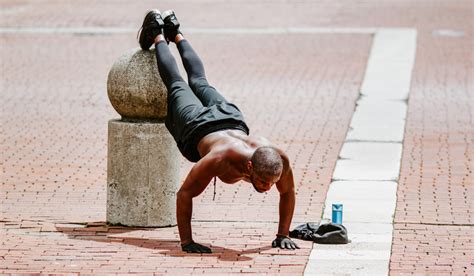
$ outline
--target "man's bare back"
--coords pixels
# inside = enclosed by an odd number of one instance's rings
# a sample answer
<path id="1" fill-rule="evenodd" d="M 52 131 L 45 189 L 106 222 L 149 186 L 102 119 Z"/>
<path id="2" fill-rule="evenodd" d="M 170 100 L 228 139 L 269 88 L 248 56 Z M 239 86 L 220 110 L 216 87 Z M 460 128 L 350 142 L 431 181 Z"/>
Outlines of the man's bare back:
<path id="1" fill-rule="evenodd" d="M 247 182 L 251 182 L 245 165 L 249 158 L 257 148 L 265 146 L 272 147 L 271 143 L 265 138 L 257 136 L 249 136 L 239 130 L 233 130 L 229 129 L 211 133 L 202 138 L 198 145 L 198 151 L 202 157 L 210 156 L 214 159 L 220 160 L 220 165 L 218 169 L 219 173 L 217 176 L 221 181 L 228 184 L 232 184 L 242 180 Z"/>

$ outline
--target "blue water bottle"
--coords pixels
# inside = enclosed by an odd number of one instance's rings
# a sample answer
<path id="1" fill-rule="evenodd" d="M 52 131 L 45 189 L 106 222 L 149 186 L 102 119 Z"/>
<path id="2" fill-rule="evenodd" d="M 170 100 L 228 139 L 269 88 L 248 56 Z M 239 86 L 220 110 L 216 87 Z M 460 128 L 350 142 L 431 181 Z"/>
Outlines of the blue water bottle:
<path id="1" fill-rule="evenodd" d="M 337 224 L 342 224 L 343 210 L 343 204 L 332 204 L 332 223 Z"/>

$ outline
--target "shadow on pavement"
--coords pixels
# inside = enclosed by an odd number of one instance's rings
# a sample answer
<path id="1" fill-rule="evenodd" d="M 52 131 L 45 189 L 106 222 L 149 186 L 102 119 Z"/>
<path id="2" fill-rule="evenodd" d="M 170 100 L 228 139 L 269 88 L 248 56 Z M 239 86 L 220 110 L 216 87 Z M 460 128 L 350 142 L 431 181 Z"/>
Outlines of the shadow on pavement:
<path id="1" fill-rule="evenodd" d="M 251 254 L 258 254 L 273 248 L 270 246 L 259 247 L 240 251 L 218 246 L 203 243 L 203 245 L 211 247 L 213 254 L 191 254 L 182 251 L 179 240 L 148 238 L 144 238 L 120 236 L 118 235 L 135 231 L 149 231 L 156 230 L 156 228 L 148 228 L 117 226 L 110 226 L 103 222 L 94 222 L 92 223 L 84 223 L 84 227 L 77 227 L 57 226 L 56 230 L 61 233 L 65 234 L 71 239 L 84 240 L 107 243 L 119 243 L 155 250 L 159 250 L 158 254 L 175 257 L 213 257 L 223 261 L 248 261 L 254 259 L 244 255 Z"/>

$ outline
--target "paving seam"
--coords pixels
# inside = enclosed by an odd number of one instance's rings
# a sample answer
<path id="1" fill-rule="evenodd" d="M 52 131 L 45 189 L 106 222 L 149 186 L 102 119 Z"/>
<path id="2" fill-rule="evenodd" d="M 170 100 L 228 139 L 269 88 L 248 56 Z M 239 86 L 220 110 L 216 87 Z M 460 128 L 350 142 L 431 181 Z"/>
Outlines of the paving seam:
<path id="1" fill-rule="evenodd" d="M 344 224 L 347 228 L 352 243 L 345 245 L 314 245 L 305 270 L 305 275 L 339 274 L 388 275 L 394 227 L 393 219 L 395 214 L 397 185 L 400 173 L 402 152 L 409 91 L 416 50 L 416 29 L 378 29 L 375 34 L 360 94 L 346 139 L 340 153 L 326 199 L 322 223 L 330 221 L 332 203 L 344 203 Z"/>

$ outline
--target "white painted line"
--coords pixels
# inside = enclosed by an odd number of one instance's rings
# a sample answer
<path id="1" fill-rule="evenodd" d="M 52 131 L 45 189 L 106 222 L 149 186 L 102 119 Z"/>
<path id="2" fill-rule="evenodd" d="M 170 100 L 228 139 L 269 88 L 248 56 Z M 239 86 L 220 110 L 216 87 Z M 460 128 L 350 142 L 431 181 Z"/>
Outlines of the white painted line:
<path id="1" fill-rule="evenodd" d="M 348 139 L 351 141 L 373 141 L 398 142 L 403 142 L 404 120 L 399 121 L 389 121 L 382 123 L 362 122 L 357 128 L 353 128 L 353 125 L 351 124 L 352 129 L 349 132 Z"/>
<path id="2" fill-rule="evenodd" d="M 396 182 L 360 181 L 336 181 L 331 183 L 326 200 L 326 204 L 323 215 L 323 219 L 327 220 L 331 220 L 331 203 L 339 202 L 343 202 L 345 210 L 343 216 L 344 223 L 357 222 L 376 222 L 391 223 L 393 219 L 393 215 L 395 211 L 396 193 Z M 355 238 L 352 234 L 351 239 Z"/>
<path id="3" fill-rule="evenodd" d="M 415 54 L 416 46 L 416 39 L 417 33 L 415 29 L 392 29 L 387 28 L 383 29 L 379 29 L 375 35 L 370 57 L 369 62 L 374 62 L 374 65 L 384 65 L 378 62 L 382 60 L 393 60 L 404 61 L 409 64 L 413 65 L 413 58 L 410 57 Z"/>
<path id="4" fill-rule="evenodd" d="M 381 65 L 373 62 L 369 62 L 361 90 L 362 95 L 370 96 L 370 98 L 376 98 L 392 100 L 404 100 L 408 99 L 411 77 L 411 71 L 412 67 L 400 61 L 395 62 L 391 62 L 387 60 L 380 60 Z"/>
<path id="5" fill-rule="evenodd" d="M 356 234 L 377 235 L 388 235 L 392 236 L 393 227 L 391 223 L 371 223 L 369 228 L 366 222 L 344 222 L 344 224 L 349 230 L 350 228 L 350 232 L 349 234 L 352 241 L 352 235 Z"/>
<path id="6" fill-rule="evenodd" d="M 403 101 L 397 101 L 389 100 L 375 99 L 369 98 L 364 96 L 359 99 L 356 104 L 357 105 L 356 110 L 352 118 L 353 120 L 358 118 L 370 121 L 381 122 L 394 119 L 396 120 L 400 119 L 404 120 L 406 116 L 406 103 Z M 384 114 L 384 117 L 381 119 L 373 115 L 376 114 Z"/>
<path id="7" fill-rule="evenodd" d="M 351 246 L 358 246 L 358 244 L 361 244 L 365 243 L 371 245 L 378 244 L 391 247 L 392 239 L 392 237 L 390 233 L 382 234 L 369 234 L 365 233 L 363 234 L 351 233 L 351 244 L 348 245 Z"/>
<path id="8" fill-rule="evenodd" d="M 374 34 L 377 29 L 373 28 L 342 28 L 332 27 L 318 28 L 290 27 L 288 28 L 183 28 L 183 33 L 198 34 L 280 34 Z M 135 27 L 0 27 L 0 33 L 9 33 L 18 34 L 22 33 L 33 34 L 54 34 L 58 33 L 67 34 L 114 34 L 137 33 L 139 26 Z"/>
<path id="9" fill-rule="evenodd" d="M 417 32 L 413 29 L 398 30 L 392 29 L 380 29 L 375 35 L 373 44 L 370 55 L 361 90 L 361 95 L 366 95 L 373 99 L 388 99 L 403 100 L 407 99 L 411 82 L 411 78 L 416 48 L 416 38 Z"/>
<path id="10" fill-rule="evenodd" d="M 392 181 L 398 179 L 401 155 L 401 144 L 397 143 L 363 142 L 352 142 L 346 141 L 343 146 L 333 175 L 333 179 L 338 180 L 347 180 L 351 181 L 360 180 L 383 181 Z M 359 128 L 353 128 L 356 130 Z M 349 140 L 350 138 L 345 139 Z"/>
<path id="11" fill-rule="evenodd" d="M 407 108 L 405 101 L 395 100 L 374 99 L 363 96 L 358 100 L 356 110 L 352 118 L 351 127 L 347 136 L 348 140 L 353 141 L 374 141 L 397 142 L 401 143 L 403 140 L 403 133 Z M 383 117 L 375 116 L 375 114 L 383 114 Z"/>
<path id="12" fill-rule="evenodd" d="M 432 34 L 436 36 L 440 36 L 457 37 L 461 37 L 465 36 L 465 32 L 460 30 L 444 29 L 433 30 Z"/>
<path id="13" fill-rule="evenodd" d="M 336 167 L 333 176 L 333 180 L 362 180 L 385 181 L 396 181 L 398 178 L 398 170 L 394 167 L 399 166 L 399 162 L 381 162 L 377 161 L 357 160 L 356 161 L 350 160 L 340 160 L 336 163 Z"/>
<path id="14" fill-rule="evenodd" d="M 366 275 L 388 275 L 393 227 L 393 217 L 396 205 L 396 193 L 399 174 L 407 106 L 406 101 L 409 93 L 416 48 L 416 29 L 378 29 L 375 35 L 368 63 L 361 88 L 361 95 L 351 122 L 351 128 L 347 135 L 333 174 L 333 180 L 345 180 L 343 181 L 333 181 L 330 185 L 325 205 L 322 221 L 327 222 L 331 216 L 331 204 L 336 203 L 344 204 L 343 223 L 348 230 L 349 239 L 353 240 L 351 245 L 315 245 L 305 270 L 305 275 L 331 275 L 335 274 Z"/>
<path id="15" fill-rule="evenodd" d="M 377 201 L 392 200 L 395 195 L 397 183 L 389 181 L 333 181 L 330 186 L 326 199 L 343 200 Z"/>
<path id="16" fill-rule="evenodd" d="M 374 34 L 376 29 L 372 28 L 337 28 L 332 27 L 318 28 L 289 27 L 287 28 L 189 28 L 185 30 L 191 33 L 209 33 L 242 34 L 246 34 L 250 33 L 259 34 L 333 34 L 337 33 L 342 34 Z"/>
<path id="17" fill-rule="evenodd" d="M 311 260 L 308 264 L 304 275 L 308 276 L 339 275 L 350 275 L 359 276 L 357 275 L 365 276 L 369 275 L 371 276 L 384 275 L 388 275 L 388 269 L 389 263 L 385 260 L 346 260 L 342 261 L 334 260 L 323 260 L 319 261 Z M 318 271 L 316 272 L 310 272 L 312 271 Z"/>
<path id="18" fill-rule="evenodd" d="M 330 250 L 326 250 L 326 246 L 317 244 L 316 248 L 320 247 L 323 250 L 319 251 L 313 250 L 310 255 L 309 260 L 336 260 L 341 262 L 349 260 L 385 260 L 390 257 L 390 251 L 382 250 L 340 250 L 336 249 Z M 348 246 L 344 247 L 348 249 Z"/>
<path id="19" fill-rule="evenodd" d="M 139 28 L 115 27 L 2 27 L 0 29 L 0 33 L 21 34 L 94 34 L 98 35 L 105 34 L 122 34 L 137 33 Z"/>
<path id="20" fill-rule="evenodd" d="M 366 201 L 340 200 L 331 202 L 343 202 L 345 211 L 344 209 L 343 219 L 344 223 L 352 222 L 369 223 L 388 223 L 392 223 L 396 205 L 396 202 L 390 201 L 376 201 L 372 202 Z M 331 205 L 327 204 L 325 210 L 323 214 L 323 218 L 327 219 L 331 219 Z M 371 227 L 368 223 L 367 227 Z"/>
<path id="21" fill-rule="evenodd" d="M 387 143 L 365 142 L 345 142 L 341 150 L 340 154 L 340 158 L 345 159 L 366 161 L 364 160 L 383 162 L 399 161 L 401 156 L 401 152 L 402 145 L 399 143 Z"/>

